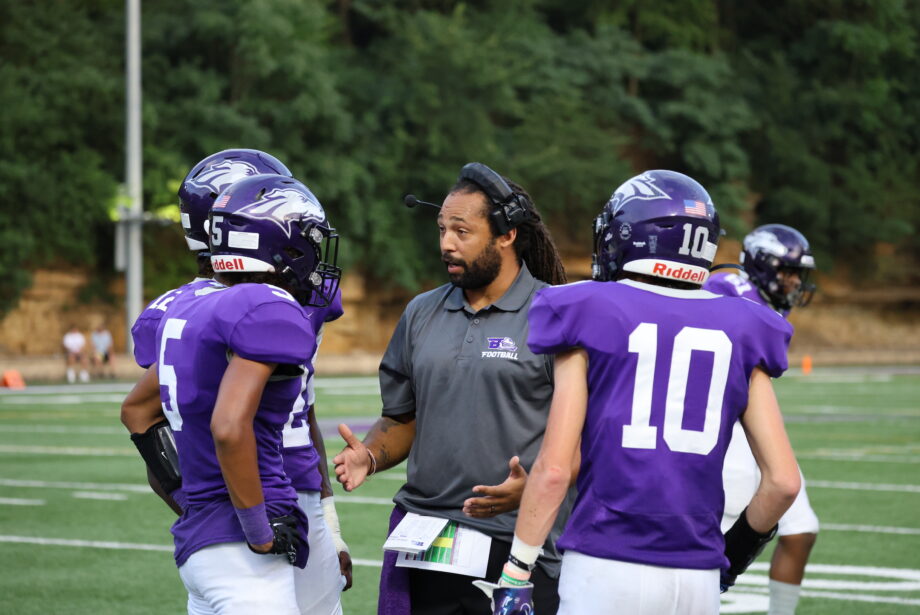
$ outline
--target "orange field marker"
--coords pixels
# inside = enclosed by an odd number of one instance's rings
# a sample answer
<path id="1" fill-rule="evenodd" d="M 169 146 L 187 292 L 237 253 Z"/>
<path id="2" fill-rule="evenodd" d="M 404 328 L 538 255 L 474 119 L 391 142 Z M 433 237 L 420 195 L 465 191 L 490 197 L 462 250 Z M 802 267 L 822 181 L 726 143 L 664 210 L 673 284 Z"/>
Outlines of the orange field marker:
<path id="1" fill-rule="evenodd" d="M 17 370 L 8 370 L 3 372 L 2 376 L 2 380 L 0 383 L 4 387 L 15 389 L 25 389 L 26 387 L 25 383 L 19 371 Z"/>
<path id="2" fill-rule="evenodd" d="M 802 371 L 803 375 L 809 375 L 812 371 L 813 366 L 812 359 L 810 355 L 805 355 L 802 359 Z"/>

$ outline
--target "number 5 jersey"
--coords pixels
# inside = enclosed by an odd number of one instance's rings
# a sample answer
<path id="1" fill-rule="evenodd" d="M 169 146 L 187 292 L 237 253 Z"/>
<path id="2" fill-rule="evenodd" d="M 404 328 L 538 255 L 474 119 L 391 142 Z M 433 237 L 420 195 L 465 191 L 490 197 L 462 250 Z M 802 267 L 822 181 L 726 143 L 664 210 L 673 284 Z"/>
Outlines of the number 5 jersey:
<path id="1" fill-rule="evenodd" d="M 210 424 L 222 379 L 232 357 L 237 356 L 254 361 L 284 365 L 265 385 L 253 423 L 258 453 L 258 470 L 268 516 L 295 515 L 299 520 L 301 537 L 306 545 L 307 519 L 297 505 L 297 494 L 284 470 L 281 450 L 283 429 L 302 390 L 301 367 L 312 359 L 316 346 L 316 329 L 311 321 L 312 314 L 299 305 L 289 293 L 272 285 L 247 283 L 233 286 L 206 285 L 181 293 L 168 306 L 157 327 L 156 358 L 163 408 L 173 430 L 177 445 L 187 506 L 172 528 L 175 540 L 177 565 L 181 566 L 190 554 L 210 544 L 246 541 L 232 505 L 216 454 Z M 306 564 L 307 549 L 300 549 L 297 565 L 302 568 Z"/>
<path id="2" fill-rule="evenodd" d="M 618 282 L 585 282 L 541 289 L 530 307 L 528 345 L 534 353 L 556 353 L 579 347 L 588 353 L 588 403 L 581 443 L 582 462 L 577 481 L 578 494 L 575 506 L 557 546 L 597 557 L 675 568 L 712 569 L 727 566 L 720 523 L 724 503 L 722 468 L 733 425 L 747 407 L 750 376 L 757 366 L 774 378 L 785 372 L 787 348 L 793 327 L 772 310 L 744 299 L 720 296 L 701 290 L 680 290 L 626 280 Z"/>

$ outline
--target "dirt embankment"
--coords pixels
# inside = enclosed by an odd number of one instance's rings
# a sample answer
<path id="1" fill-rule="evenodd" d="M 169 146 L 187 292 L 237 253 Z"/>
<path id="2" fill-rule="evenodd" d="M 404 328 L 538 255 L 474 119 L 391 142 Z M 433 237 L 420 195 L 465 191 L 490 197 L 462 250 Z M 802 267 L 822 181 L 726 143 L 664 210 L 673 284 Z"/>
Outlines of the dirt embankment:
<path id="1" fill-rule="evenodd" d="M 858 289 L 836 280 L 819 278 L 819 291 L 810 307 L 794 310 L 790 320 L 797 329 L 790 350 L 790 364 L 797 365 L 805 354 L 811 355 L 816 365 L 870 363 L 920 363 L 920 288 Z M 14 368 L 40 379 L 57 379 L 63 375 L 63 354 L 61 340 L 69 325 L 76 324 L 87 335 L 98 323 L 104 323 L 113 334 L 116 351 L 124 351 L 127 331 L 122 303 L 81 303 L 78 299 L 80 290 L 88 281 L 85 271 L 36 271 L 33 287 L 25 292 L 19 306 L 0 321 L 0 370 Z M 374 289 L 358 274 L 349 273 L 342 284 L 345 316 L 328 327 L 324 336 L 319 368 L 327 373 L 364 373 L 373 372 L 409 296 L 404 293 Z M 568 259 L 567 263 L 571 279 L 582 279 L 588 275 L 587 260 Z M 132 368 L 126 356 L 119 373 L 130 375 Z M 115 296 L 123 296 L 123 291 L 117 283 L 109 291 Z"/>

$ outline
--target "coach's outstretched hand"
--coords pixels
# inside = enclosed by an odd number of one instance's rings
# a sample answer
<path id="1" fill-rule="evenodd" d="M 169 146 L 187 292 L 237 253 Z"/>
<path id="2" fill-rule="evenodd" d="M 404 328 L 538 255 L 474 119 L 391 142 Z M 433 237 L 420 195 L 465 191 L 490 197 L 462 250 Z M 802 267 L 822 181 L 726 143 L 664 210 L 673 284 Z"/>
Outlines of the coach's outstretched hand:
<path id="1" fill-rule="evenodd" d="M 469 498 L 464 501 L 463 511 L 467 516 L 477 518 L 487 518 L 518 509 L 528 476 L 525 469 L 521 466 L 519 456 L 514 456 L 509 461 L 509 475 L 501 484 L 493 486 L 479 485 L 473 487 L 472 491 L 485 496 Z"/>
<path id="2" fill-rule="evenodd" d="M 361 485 L 371 471 L 372 461 L 367 447 L 355 436 L 347 425 L 339 423 L 338 430 L 347 445 L 333 460 L 337 480 L 342 484 L 346 491 L 351 491 Z"/>

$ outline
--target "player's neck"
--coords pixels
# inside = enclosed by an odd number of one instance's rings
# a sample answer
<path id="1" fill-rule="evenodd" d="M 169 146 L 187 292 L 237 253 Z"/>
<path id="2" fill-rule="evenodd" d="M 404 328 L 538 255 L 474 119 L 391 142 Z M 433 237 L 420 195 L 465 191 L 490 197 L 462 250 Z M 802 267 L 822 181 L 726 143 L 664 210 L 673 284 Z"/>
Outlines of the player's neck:
<path id="1" fill-rule="evenodd" d="M 490 284 L 484 287 L 475 289 L 464 289 L 464 295 L 468 304 L 474 312 L 479 310 L 499 300 L 508 290 L 516 279 L 520 271 L 520 265 L 515 257 L 504 260 L 497 276 Z"/>

